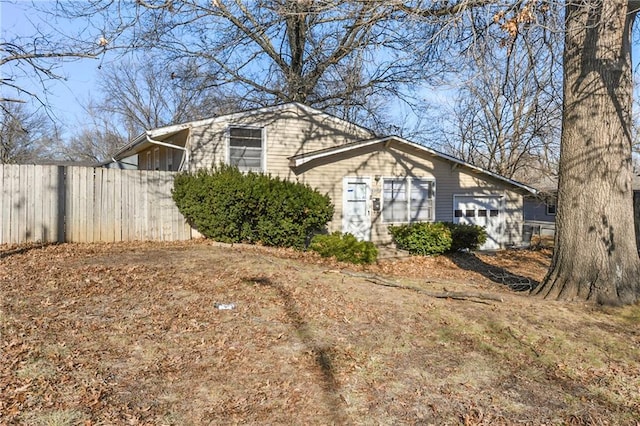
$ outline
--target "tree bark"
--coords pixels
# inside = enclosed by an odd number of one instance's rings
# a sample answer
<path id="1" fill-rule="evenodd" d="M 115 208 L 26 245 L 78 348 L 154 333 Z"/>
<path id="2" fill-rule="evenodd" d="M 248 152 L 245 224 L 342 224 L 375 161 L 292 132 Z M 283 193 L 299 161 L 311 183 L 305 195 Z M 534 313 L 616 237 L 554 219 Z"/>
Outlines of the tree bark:
<path id="1" fill-rule="evenodd" d="M 632 85 L 630 43 L 631 26 L 634 16 L 627 14 L 627 0 L 583 0 L 568 2 L 566 8 L 566 27 L 564 61 L 564 101 L 559 172 L 558 211 L 556 219 L 555 251 L 550 270 L 541 286 L 533 292 L 546 298 L 587 300 L 606 305 L 632 304 L 639 299 L 640 261 L 635 241 L 633 208 L 631 123 Z"/>

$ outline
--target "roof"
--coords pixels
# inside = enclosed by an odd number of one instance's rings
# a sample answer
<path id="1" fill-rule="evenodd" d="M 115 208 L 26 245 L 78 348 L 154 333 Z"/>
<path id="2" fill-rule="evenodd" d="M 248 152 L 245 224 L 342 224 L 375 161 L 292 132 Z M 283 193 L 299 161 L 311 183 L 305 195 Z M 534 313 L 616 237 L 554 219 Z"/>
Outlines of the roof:
<path id="1" fill-rule="evenodd" d="M 558 177 L 547 176 L 535 183 L 531 183 L 530 186 L 535 187 L 539 194 L 554 195 L 558 190 Z M 640 175 L 634 173 L 632 180 L 632 191 L 640 191 Z"/>
<path id="2" fill-rule="evenodd" d="M 405 139 L 397 136 L 389 136 L 385 137 L 359 141 L 297 155 L 288 158 L 290 167 L 297 168 L 311 161 L 342 153 L 377 144 L 389 144 L 391 143 L 409 146 L 433 156 L 443 159 L 455 165 L 459 165 L 489 176 L 495 179 L 509 184 L 532 194 L 537 194 L 537 189 L 517 181 L 505 177 L 457 158 L 417 143 Z"/>
<path id="3" fill-rule="evenodd" d="M 373 136 L 374 132 L 364 127 L 319 110 L 303 104 L 295 102 L 281 104 L 222 115 L 204 119 L 192 121 L 180 124 L 170 125 L 158 128 L 148 130 L 138 136 L 121 148 L 114 154 L 113 158 L 118 160 L 134 154 L 141 151 L 148 139 L 165 138 L 185 130 L 197 127 L 209 125 L 217 122 L 239 120 L 243 118 L 293 109 L 295 108 L 301 110 L 310 115 L 321 115 L 329 119 L 345 124 L 357 127 L 369 133 Z"/>

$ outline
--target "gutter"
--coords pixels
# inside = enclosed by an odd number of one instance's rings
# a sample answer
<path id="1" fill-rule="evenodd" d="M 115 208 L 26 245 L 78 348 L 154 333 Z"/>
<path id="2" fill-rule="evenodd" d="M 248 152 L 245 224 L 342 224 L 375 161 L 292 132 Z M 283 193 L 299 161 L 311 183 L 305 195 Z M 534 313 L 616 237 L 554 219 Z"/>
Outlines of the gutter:
<path id="1" fill-rule="evenodd" d="M 145 132 L 145 136 L 147 141 L 152 144 L 168 147 L 168 148 L 181 150 L 185 153 L 178 167 L 178 171 L 184 171 L 185 164 L 189 165 L 189 151 L 186 146 L 189 141 L 189 134 L 187 134 L 185 145 L 184 147 L 160 141 L 153 139 Z M 190 127 L 189 132 L 190 134 Z"/>

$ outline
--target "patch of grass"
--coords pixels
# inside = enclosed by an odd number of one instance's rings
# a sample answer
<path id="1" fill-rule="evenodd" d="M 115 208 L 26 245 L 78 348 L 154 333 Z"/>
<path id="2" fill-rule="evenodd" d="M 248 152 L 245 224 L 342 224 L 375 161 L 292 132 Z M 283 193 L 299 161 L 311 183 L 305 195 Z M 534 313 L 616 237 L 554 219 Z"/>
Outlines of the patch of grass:
<path id="1" fill-rule="evenodd" d="M 74 426 L 79 424 L 83 416 L 81 412 L 74 410 L 67 409 L 65 410 L 59 410 L 40 412 L 32 412 L 24 417 L 25 424 L 29 424 L 35 426 Z"/>
<path id="2" fill-rule="evenodd" d="M 166 243 L 139 243 L 92 245 L 68 244 L 32 250 L 4 258 L 0 274 L 0 291 L 2 295 L 0 387 L 3 391 L 0 413 L 1 422 L 43 425 L 81 424 L 88 420 L 98 424 L 209 424 L 232 423 L 273 424 L 476 424 L 514 424 L 524 419 L 535 424 L 569 424 L 587 420 L 595 424 L 629 424 L 640 416 L 640 396 L 636 390 L 640 371 L 636 307 L 602 311 L 580 304 L 549 302 L 518 294 L 446 259 L 416 259 L 352 268 L 381 275 L 409 287 L 430 291 L 481 292 L 499 296 L 504 302 L 440 299 L 412 290 L 379 286 L 366 279 L 339 273 L 343 265 L 301 252 L 203 242 Z M 516 260 L 506 253 L 482 259 L 492 266 L 530 276 L 526 271 L 541 271 L 546 258 L 539 252 L 520 251 Z M 55 269 L 56 291 L 41 286 Z M 235 303 L 235 310 L 217 310 L 216 303 Z"/>

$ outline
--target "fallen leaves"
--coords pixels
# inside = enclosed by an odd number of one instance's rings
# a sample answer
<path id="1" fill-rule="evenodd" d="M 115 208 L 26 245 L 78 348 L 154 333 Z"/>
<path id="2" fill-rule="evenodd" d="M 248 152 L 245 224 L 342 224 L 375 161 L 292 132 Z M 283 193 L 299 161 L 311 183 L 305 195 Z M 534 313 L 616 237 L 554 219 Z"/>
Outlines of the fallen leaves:
<path id="1" fill-rule="evenodd" d="M 571 305 L 554 306 L 516 294 L 490 278 L 492 273 L 539 281 L 549 263 L 548 253 L 522 252 L 382 260 L 376 265 L 359 267 L 323 260 L 312 254 L 263 247 L 229 246 L 200 241 L 173 243 L 65 244 L 20 250 L 0 248 L 0 424 L 43 424 L 58 419 L 59 424 L 180 424 L 247 423 L 262 424 L 393 423 L 512 422 L 524 417 L 540 423 L 569 418 L 585 405 L 580 398 L 590 396 L 601 413 L 595 420 L 622 423 L 637 413 L 640 397 L 634 394 L 640 373 L 637 351 L 622 351 L 629 342 L 640 342 L 625 321 L 619 326 L 616 318 Z M 357 275 L 375 274 L 426 291 L 469 291 L 495 294 L 506 301 L 493 307 L 430 298 L 417 292 L 373 285 Z M 349 268 L 356 277 L 331 272 Z M 219 310 L 219 304 L 234 304 L 234 309 Z M 575 332 L 590 329 L 588 339 Z M 568 377 L 580 386 L 568 387 Z M 597 345 L 608 341 L 605 352 Z"/>

